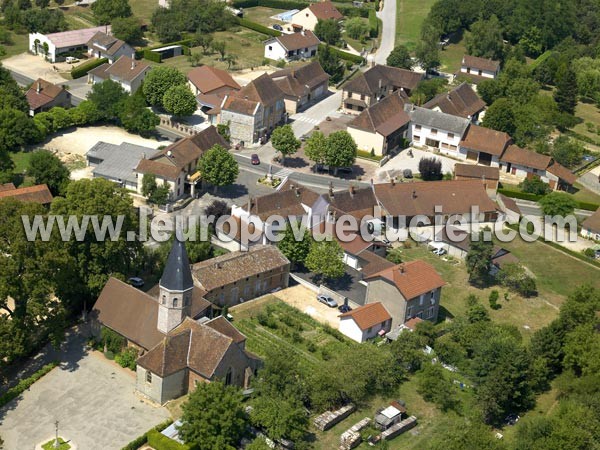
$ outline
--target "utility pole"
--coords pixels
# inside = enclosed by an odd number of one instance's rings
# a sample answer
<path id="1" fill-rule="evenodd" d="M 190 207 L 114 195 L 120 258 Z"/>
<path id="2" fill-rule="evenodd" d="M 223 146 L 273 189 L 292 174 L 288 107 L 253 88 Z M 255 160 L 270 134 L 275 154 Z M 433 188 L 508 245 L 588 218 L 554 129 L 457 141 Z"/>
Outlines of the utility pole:
<path id="1" fill-rule="evenodd" d="M 55 422 L 55 440 L 53 446 L 55 448 L 59 448 L 60 444 L 59 442 L 58 433 L 59 422 L 57 419 Z"/>

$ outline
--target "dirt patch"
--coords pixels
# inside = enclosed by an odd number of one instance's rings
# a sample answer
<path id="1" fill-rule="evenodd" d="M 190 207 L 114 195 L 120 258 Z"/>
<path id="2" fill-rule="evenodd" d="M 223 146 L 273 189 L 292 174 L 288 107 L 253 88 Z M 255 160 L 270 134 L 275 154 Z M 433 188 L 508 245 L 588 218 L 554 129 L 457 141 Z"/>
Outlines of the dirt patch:
<path id="1" fill-rule="evenodd" d="M 291 306 L 310 316 L 321 323 L 327 324 L 336 329 L 339 327 L 339 312 L 337 308 L 330 308 L 323 304 L 317 301 L 315 292 L 301 285 L 297 285 L 277 292 L 272 294 Z"/>
<path id="2" fill-rule="evenodd" d="M 53 64 L 45 61 L 41 56 L 32 55 L 27 53 L 23 53 L 3 60 L 2 65 L 8 69 L 17 72 L 34 80 L 41 78 L 52 83 L 62 83 L 66 81 L 59 73 L 59 71 L 67 72 L 71 70 L 71 65 L 64 63 L 57 63 Z"/>

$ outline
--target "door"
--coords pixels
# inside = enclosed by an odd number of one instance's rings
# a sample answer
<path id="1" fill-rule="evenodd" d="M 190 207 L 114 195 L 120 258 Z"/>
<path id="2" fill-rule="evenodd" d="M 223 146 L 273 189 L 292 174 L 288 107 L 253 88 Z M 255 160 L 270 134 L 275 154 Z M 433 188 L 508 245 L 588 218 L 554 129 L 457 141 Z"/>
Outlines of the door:
<path id="1" fill-rule="evenodd" d="M 476 161 L 478 160 L 478 156 L 479 154 L 477 151 L 467 150 L 467 154 L 466 156 L 467 160 Z"/>
<path id="2" fill-rule="evenodd" d="M 492 155 L 488 153 L 480 152 L 479 155 L 479 161 L 478 159 L 479 164 L 489 166 L 491 165 L 492 157 Z"/>

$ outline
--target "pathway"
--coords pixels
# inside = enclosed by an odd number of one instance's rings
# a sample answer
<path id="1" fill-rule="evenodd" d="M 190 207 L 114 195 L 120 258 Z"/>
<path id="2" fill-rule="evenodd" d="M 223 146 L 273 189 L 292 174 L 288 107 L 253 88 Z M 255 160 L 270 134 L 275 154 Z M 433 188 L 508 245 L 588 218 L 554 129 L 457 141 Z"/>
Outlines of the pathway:
<path id="1" fill-rule="evenodd" d="M 385 0 L 384 5 L 381 11 L 377 12 L 377 17 L 383 21 L 381 42 L 378 50 L 372 59 L 378 64 L 385 64 L 388 56 L 394 48 L 396 31 L 396 23 L 397 5 L 396 0 Z"/>

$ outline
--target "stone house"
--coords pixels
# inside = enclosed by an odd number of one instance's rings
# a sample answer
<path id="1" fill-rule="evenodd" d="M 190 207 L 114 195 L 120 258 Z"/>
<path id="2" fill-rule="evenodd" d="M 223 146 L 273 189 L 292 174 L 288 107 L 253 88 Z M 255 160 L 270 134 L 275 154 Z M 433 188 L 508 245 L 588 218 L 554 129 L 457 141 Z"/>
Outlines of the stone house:
<path id="1" fill-rule="evenodd" d="M 92 328 L 96 335 L 100 335 L 101 327 L 109 328 L 125 338 L 128 346 L 138 349 L 136 389 L 140 394 L 160 404 L 185 394 L 194 388 L 198 382 L 209 382 L 217 379 L 242 387 L 247 387 L 250 379 L 256 372 L 260 362 L 256 357 L 245 350 L 245 337 L 223 317 L 211 319 L 213 312 L 212 304 L 204 298 L 205 292 L 193 278 L 184 244 L 176 239 L 170 252 L 159 284 L 146 293 L 114 278 L 109 279 L 91 312 Z"/>
<path id="2" fill-rule="evenodd" d="M 104 32 L 98 31 L 87 43 L 88 51 L 88 55 L 94 58 L 107 58 L 109 63 L 112 64 L 122 56 L 129 56 L 134 54 L 134 49 L 128 44 L 126 42 Z"/>
<path id="3" fill-rule="evenodd" d="M 235 305 L 256 297 L 288 286 L 290 262 L 274 245 L 255 245 L 244 251 L 233 252 L 195 264 L 192 270 L 197 283 L 205 292 L 204 297 L 218 308 Z"/>
<path id="4" fill-rule="evenodd" d="M 201 177 L 196 168 L 199 159 L 204 153 L 215 145 L 220 145 L 226 148 L 230 147 L 227 141 L 219 134 L 214 126 L 210 126 L 197 134 L 180 140 L 153 154 L 142 158 L 134 169 L 137 176 L 137 192 L 141 194 L 143 174 L 151 174 L 155 176 L 158 185 L 168 184 L 170 189 L 169 200 L 174 201 L 185 195 L 195 196 L 200 187 Z"/>
<path id="5" fill-rule="evenodd" d="M 353 114 L 359 114 L 368 107 L 372 106 L 388 95 L 402 89 L 407 96 L 416 88 L 420 81 L 424 79 L 424 74 L 398 68 L 382 65 L 375 65 L 367 71 L 360 73 L 354 78 L 348 81 L 342 85 L 342 109 L 344 113 Z"/>
<path id="6" fill-rule="evenodd" d="M 231 92 L 239 91 L 241 87 L 231 76 L 229 73 L 224 70 L 205 65 L 192 69 L 187 75 L 188 83 L 189 87 L 196 96 L 199 107 L 201 111 L 208 119 L 211 124 L 217 124 L 221 105 L 225 96 Z"/>
<path id="7" fill-rule="evenodd" d="M 500 62 L 491 59 L 472 56 L 470 55 L 464 55 L 461 64 L 460 72 L 455 75 L 467 76 L 475 84 L 486 79 L 494 79 L 499 75 L 500 69 Z"/>
<path id="8" fill-rule="evenodd" d="M 291 18 L 291 22 L 294 29 L 301 29 L 314 31 L 315 28 L 319 20 L 334 20 L 339 21 L 343 19 L 344 17 L 336 8 L 331 1 L 323 1 L 310 4 L 309 6 L 295 13 Z"/>
<path id="9" fill-rule="evenodd" d="M 276 61 L 283 60 L 287 62 L 302 59 L 307 59 L 316 56 L 320 42 L 316 35 L 310 30 L 303 30 L 289 34 L 283 34 L 265 41 L 264 46 L 265 46 L 264 57 Z"/>
<path id="10" fill-rule="evenodd" d="M 52 202 L 53 198 L 52 194 L 46 184 L 23 187 L 16 188 L 13 183 L 0 184 L 0 199 L 8 198 L 12 198 L 19 201 L 38 203 L 42 205 L 48 205 Z"/>
<path id="11" fill-rule="evenodd" d="M 409 129 L 408 138 L 415 147 L 428 147 L 445 154 L 456 156 L 459 152 L 459 146 L 462 138 L 470 123 L 468 119 L 424 108 L 409 104 L 407 104 L 404 109 L 410 117 L 411 121 Z"/>
<path id="12" fill-rule="evenodd" d="M 426 320 L 437 321 L 441 292 L 441 288 L 445 285 L 444 281 L 431 265 L 421 260 L 417 260 L 399 264 L 371 275 L 364 279 L 367 283 L 366 304 L 380 302 L 392 317 L 392 327 L 398 327 L 410 319 L 416 317 Z"/>
<path id="13" fill-rule="evenodd" d="M 423 105 L 424 108 L 469 119 L 473 122 L 479 122 L 481 112 L 485 109 L 486 104 L 467 83 L 462 83 L 449 92 L 440 94 L 436 96 L 428 102 Z"/>
<path id="14" fill-rule="evenodd" d="M 377 103 L 364 110 L 353 120 L 347 125 L 347 130 L 354 140 L 360 150 L 369 152 L 373 151 L 375 155 L 382 156 L 397 148 L 403 142 L 407 135 L 410 121 L 410 117 L 404 110 L 404 105 L 409 99 L 404 91 L 400 90 L 387 96 Z"/>
<path id="15" fill-rule="evenodd" d="M 283 123 L 286 118 L 284 98 L 284 93 L 267 74 L 263 74 L 237 92 L 232 92 L 226 96 L 221 107 L 220 123 L 229 125 L 231 142 L 243 145 L 256 143 L 267 138 L 274 128 Z"/>
<path id="16" fill-rule="evenodd" d="M 47 111 L 54 107 L 58 107 L 69 108 L 71 105 L 71 93 L 66 90 L 63 86 L 53 84 L 39 77 L 30 87 L 27 91 L 25 96 L 29 105 L 29 115 L 32 116 L 41 112 Z"/>
<path id="17" fill-rule="evenodd" d="M 285 109 L 288 114 L 294 114 L 305 108 L 309 103 L 318 101 L 328 93 L 328 87 L 329 75 L 322 68 L 318 61 L 314 61 L 303 66 L 280 70 L 269 75 L 284 94 Z"/>
<path id="18" fill-rule="evenodd" d="M 340 315 L 339 331 L 355 341 L 361 343 L 378 336 L 382 336 L 389 332 L 391 328 L 392 318 L 381 302 L 375 302 L 364 305 Z"/>
<path id="19" fill-rule="evenodd" d="M 94 84 L 102 82 L 109 79 L 120 84 L 125 91 L 132 94 L 136 92 L 141 85 L 147 73 L 151 70 L 151 66 L 141 61 L 136 61 L 133 54 L 132 57 L 126 56 L 122 56 L 112 64 L 106 63 L 99 66 L 93 69 L 88 72 L 88 83 Z"/>

